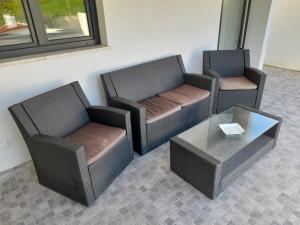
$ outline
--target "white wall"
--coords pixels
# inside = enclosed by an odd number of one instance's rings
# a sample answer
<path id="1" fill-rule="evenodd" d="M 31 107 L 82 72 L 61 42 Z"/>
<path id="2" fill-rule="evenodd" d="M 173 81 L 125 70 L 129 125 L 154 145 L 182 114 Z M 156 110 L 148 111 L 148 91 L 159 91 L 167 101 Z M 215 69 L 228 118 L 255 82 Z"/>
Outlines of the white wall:
<path id="1" fill-rule="evenodd" d="M 251 66 L 257 68 L 262 69 L 263 65 L 266 48 L 268 44 L 268 33 L 271 26 L 271 20 L 273 13 L 273 7 L 275 0 L 252 0 L 251 4 L 249 17 L 246 36 L 245 43 L 245 48 L 250 50 Z"/>
<path id="2" fill-rule="evenodd" d="M 105 98 L 99 78 L 99 74 L 114 69 L 174 54 L 182 54 L 188 72 L 202 72 L 202 51 L 208 49 L 216 49 L 217 45 L 221 6 L 221 0 L 122 0 L 104 0 L 104 8 L 106 20 L 108 41 L 111 48 L 95 50 L 67 55 L 46 57 L 35 61 L 18 62 L 14 65 L 6 64 L 0 65 L 0 171 L 6 170 L 31 159 L 19 132 L 6 107 L 48 90 L 73 81 L 78 80 L 82 86 L 88 98 L 92 104 L 105 104 Z"/>
<path id="3" fill-rule="evenodd" d="M 267 50 L 266 59 L 265 64 L 300 71 L 300 32 L 300 0 L 278 0 L 272 21 L 272 27 L 270 35 L 269 46 Z"/>

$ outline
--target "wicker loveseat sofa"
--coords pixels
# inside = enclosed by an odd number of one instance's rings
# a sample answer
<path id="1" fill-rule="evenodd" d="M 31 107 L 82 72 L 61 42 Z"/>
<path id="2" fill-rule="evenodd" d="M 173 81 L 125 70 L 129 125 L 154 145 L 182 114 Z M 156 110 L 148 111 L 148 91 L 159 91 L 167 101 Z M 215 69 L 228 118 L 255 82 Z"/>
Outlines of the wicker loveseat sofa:
<path id="1" fill-rule="evenodd" d="M 11 106 L 9 109 L 20 130 L 23 137 L 29 149 L 36 171 L 40 184 L 45 186 L 86 205 L 92 204 L 97 198 L 120 173 L 129 163 L 133 158 L 132 140 L 131 133 L 130 112 L 110 107 L 94 107 L 90 105 L 81 88 L 78 82 L 74 82 L 32 98 L 21 103 Z"/>
<path id="2" fill-rule="evenodd" d="M 102 80 L 106 95 L 108 104 L 112 106 L 127 110 L 131 112 L 131 116 L 134 150 L 142 155 L 150 151 L 156 147 L 169 140 L 169 138 L 209 117 L 212 111 L 213 97 L 215 82 L 214 78 L 207 76 L 195 74 L 187 74 L 180 55 L 176 56 L 172 56 L 153 61 L 111 72 L 101 75 Z"/>

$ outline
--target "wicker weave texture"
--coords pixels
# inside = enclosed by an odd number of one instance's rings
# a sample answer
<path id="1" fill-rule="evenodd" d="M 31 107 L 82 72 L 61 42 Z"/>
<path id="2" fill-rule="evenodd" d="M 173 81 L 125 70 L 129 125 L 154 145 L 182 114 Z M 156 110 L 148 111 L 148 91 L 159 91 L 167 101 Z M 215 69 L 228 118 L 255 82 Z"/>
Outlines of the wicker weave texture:
<path id="1" fill-rule="evenodd" d="M 148 149 L 149 151 L 168 141 L 170 137 L 172 137 L 189 128 L 197 124 L 205 119 L 209 117 L 209 108 L 210 98 L 207 98 L 202 101 L 196 103 L 186 107 L 177 112 L 154 123 L 147 125 L 147 135 Z"/>
<path id="2" fill-rule="evenodd" d="M 257 90 L 239 90 L 235 91 L 219 91 L 219 96 L 217 102 L 216 113 L 220 113 L 232 107 L 233 106 L 242 104 L 253 108 L 255 107 L 256 98 L 257 94 Z"/>
<path id="3" fill-rule="evenodd" d="M 103 83 L 108 104 L 115 107 L 130 111 L 131 115 L 132 128 L 133 146 L 134 150 L 141 155 L 145 154 L 161 144 L 169 140 L 169 138 L 205 119 L 211 115 L 214 96 L 215 78 L 199 74 L 189 74 L 185 72 L 184 66 L 180 55 L 160 59 L 155 61 L 142 64 L 111 72 L 101 75 L 101 79 Z M 159 120 L 151 124 L 146 124 L 145 108 L 137 102 L 146 98 L 156 96 L 163 92 L 168 91 L 182 84 L 187 84 L 210 91 L 210 97 L 201 101 L 184 108 L 165 118 Z M 142 89 L 135 85 L 141 84 Z"/>
<path id="4" fill-rule="evenodd" d="M 121 141 L 96 162 L 90 166 L 89 165 L 89 170 L 91 177 L 92 184 L 94 192 L 96 198 L 100 196 L 100 195 L 113 181 L 125 168 L 130 162 L 133 158 L 133 152 L 129 146 L 128 140 L 125 136 Z"/>
<path id="5" fill-rule="evenodd" d="M 247 108 L 248 109 L 272 118 L 278 120 L 278 123 L 255 140 L 240 150 L 230 158 L 222 162 L 217 160 L 211 155 L 207 151 L 203 151 L 195 146 L 177 137 L 172 138 L 170 144 L 170 162 L 171 170 L 204 193 L 204 194 L 213 199 L 226 189 L 227 186 L 229 185 L 242 174 L 258 160 L 268 152 L 275 146 L 282 121 L 282 119 L 253 109 Z"/>
<path id="6" fill-rule="evenodd" d="M 9 109 L 21 132 L 30 152 L 40 184 L 45 186 L 62 194 L 86 205 L 91 205 L 103 191 L 113 180 L 129 163 L 133 159 L 132 138 L 130 115 L 128 111 L 110 107 L 94 107 L 90 105 L 81 88 L 78 82 L 74 82 L 45 93 L 23 102 L 10 107 Z M 87 121 L 91 121 L 125 129 L 126 129 L 126 136 L 102 157 L 93 164 L 88 167 L 85 155 L 84 146 L 73 143 L 63 138 L 64 135 L 74 131 Z M 49 110 L 46 108 L 40 109 L 40 103 L 47 104 L 47 102 L 56 102 L 47 106 Z M 57 121 L 51 125 L 52 119 Z M 49 111 L 50 117 L 46 116 Z M 61 104 L 63 107 L 57 109 Z M 64 118 L 69 118 L 65 122 Z M 66 97 L 69 101 L 65 102 Z M 41 132 L 45 129 L 45 133 Z"/>

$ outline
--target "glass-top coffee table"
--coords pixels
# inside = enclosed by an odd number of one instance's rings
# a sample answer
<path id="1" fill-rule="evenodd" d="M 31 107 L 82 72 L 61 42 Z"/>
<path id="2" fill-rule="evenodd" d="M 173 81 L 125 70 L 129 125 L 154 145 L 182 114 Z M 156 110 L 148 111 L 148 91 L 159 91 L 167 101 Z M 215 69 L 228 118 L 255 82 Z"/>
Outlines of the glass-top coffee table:
<path id="1" fill-rule="evenodd" d="M 171 170 L 201 191 L 203 193 L 212 199 L 219 195 L 229 184 L 237 178 L 260 158 L 275 146 L 282 120 L 281 118 L 262 112 L 251 109 L 236 106 L 220 114 L 215 115 L 186 131 L 172 138 L 170 142 L 170 162 Z M 243 128 L 245 132 L 238 135 L 225 135 L 218 125 L 223 124 L 229 124 L 232 123 L 237 123 Z"/>

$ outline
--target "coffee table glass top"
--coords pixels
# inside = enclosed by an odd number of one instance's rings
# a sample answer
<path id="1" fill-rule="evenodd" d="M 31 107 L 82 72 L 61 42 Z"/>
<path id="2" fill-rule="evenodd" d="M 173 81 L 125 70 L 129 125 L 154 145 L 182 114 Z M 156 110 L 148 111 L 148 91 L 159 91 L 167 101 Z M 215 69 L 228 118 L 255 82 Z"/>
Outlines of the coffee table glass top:
<path id="1" fill-rule="evenodd" d="M 195 147 L 196 151 L 200 151 L 222 162 L 228 159 L 237 152 L 265 133 L 267 131 L 280 122 L 278 120 L 238 107 L 233 107 L 220 114 L 215 115 L 186 131 L 178 135 L 177 138 Z M 219 127 L 219 124 L 226 124 L 229 123 L 238 123 L 245 131 L 243 134 L 231 136 L 226 136 Z"/>

